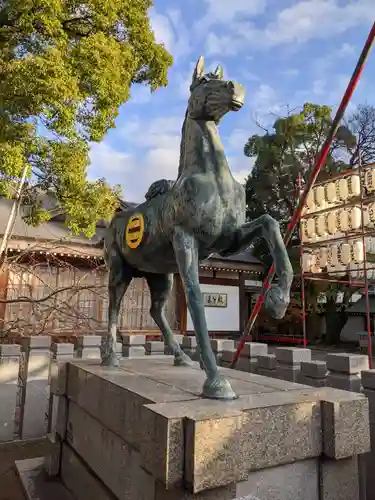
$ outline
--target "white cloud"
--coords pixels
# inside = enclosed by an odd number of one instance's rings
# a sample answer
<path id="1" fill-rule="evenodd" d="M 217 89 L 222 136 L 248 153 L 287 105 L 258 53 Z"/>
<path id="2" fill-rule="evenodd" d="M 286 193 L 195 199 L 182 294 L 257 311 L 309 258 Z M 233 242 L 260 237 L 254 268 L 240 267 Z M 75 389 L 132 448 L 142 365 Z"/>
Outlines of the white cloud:
<path id="1" fill-rule="evenodd" d="M 239 151 L 243 152 L 243 149 L 246 142 L 250 135 L 248 130 L 236 128 L 232 132 L 225 140 L 225 144 L 227 144 L 230 149 L 230 150 Z"/>
<path id="2" fill-rule="evenodd" d="M 231 23 L 236 19 L 246 17 L 254 16 L 261 13 L 265 10 L 267 4 L 266 0 L 206 0 L 207 9 L 205 14 L 197 24 L 196 27 L 197 31 L 206 30 L 210 27 L 217 24 L 226 25 Z"/>
<path id="3" fill-rule="evenodd" d="M 224 56 L 230 49 L 230 53 L 237 53 L 247 47 L 254 49 L 267 49 L 284 44 L 297 45 L 315 39 L 323 39 L 336 36 L 360 25 L 370 25 L 369 20 L 375 17 L 375 0 L 351 0 L 344 3 L 340 0 L 305 0 L 295 3 L 290 7 L 278 11 L 274 19 L 261 28 L 250 21 L 249 17 L 253 17 L 262 11 L 261 6 L 262 2 L 255 2 L 258 10 L 251 3 L 248 15 L 246 11 L 247 0 L 243 0 L 240 4 L 237 12 L 242 12 L 243 16 L 236 16 L 236 9 L 233 15 L 227 13 L 226 32 L 224 36 L 219 35 L 211 30 L 207 37 L 211 51 L 222 52 Z M 341 57 L 348 56 L 352 53 L 353 48 L 348 44 L 344 44 L 342 48 L 343 52 Z M 211 27 L 219 22 L 215 19 L 220 19 L 225 11 L 219 9 L 219 15 L 213 15 L 213 21 L 209 23 Z M 216 0 L 208 0 L 213 11 Z M 227 2 L 227 8 L 230 9 L 233 2 Z"/>
<path id="4" fill-rule="evenodd" d="M 282 75 L 288 78 L 292 78 L 297 77 L 300 73 L 300 71 L 298 69 L 294 68 L 288 68 L 290 69 L 286 69 L 281 72 Z"/>
<path id="5" fill-rule="evenodd" d="M 279 113 L 281 106 L 279 97 L 275 89 L 269 85 L 264 83 L 261 83 L 257 90 L 253 93 L 251 101 L 251 106 L 255 113 L 260 115 L 264 115 L 272 113 Z"/>
<path id="6" fill-rule="evenodd" d="M 191 50 L 190 37 L 189 32 L 182 18 L 180 10 L 176 9 L 170 9 L 164 14 L 160 14 L 152 7 L 149 12 L 150 16 L 151 26 L 154 32 L 156 41 L 159 43 L 163 43 L 168 51 L 173 55 L 175 61 L 180 58 L 188 54 Z"/>

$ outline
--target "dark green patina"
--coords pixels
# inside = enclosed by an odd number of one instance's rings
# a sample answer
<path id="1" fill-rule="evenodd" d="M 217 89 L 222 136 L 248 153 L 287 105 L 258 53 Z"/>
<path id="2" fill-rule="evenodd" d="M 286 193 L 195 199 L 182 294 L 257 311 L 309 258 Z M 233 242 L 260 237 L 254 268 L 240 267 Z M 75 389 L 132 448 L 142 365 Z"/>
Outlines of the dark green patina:
<path id="1" fill-rule="evenodd" d="M 210 344 L 199 280 L 199 262 L 216 253 L 226 256 L 247 249 L 254 238 L 261 236 L 265 238 L 273 257 L 278 283 L 269 290 L 265 299 L 265 307 L 274 318 L 283 318 L 290 299 L 290 288 L 293 276 L 291 265 L 276 221 L 266 214 L 252 222 L 245 222 L 245 190 L 232 176 L 217 129 L 218 122 L 228 111 L 237 111 L 243 106 L 245 91 L 241 84 L 231 81 L 225 81 L 221 65 L 214 73 L 204 74 L 204 60 L 201 56 L 194 71 L 190 97 L 182 129 L 181 150 L 178 177 L 176 181 L 161 180 L 154 183 L 146 195 L 146 202 L 138 206 L 116 214 L 109 227 L 105 239 L 105 252 L 109 270 L 109 333 L 102 343 L 102 365 L 117 366 L 116 347 L 116 326 L 120 305 L 127 288 L 134 277 L 144 277 L 150 289 L 151 299 L 151 315 L 162 332 L 166 343 L 173 352 L 175 365 L 189 365 L 192 361 L 183 352 L 174 338 L 163 311 L 173 284 L 173 274 L 179 272 L 183 282 L 188 306 L 194 326 L 199 347 L 202 366 L 207 376 L 202 393 L 205 397 L 220 399 L 232 399 L 236 396 L 229 383 L 219 372 Z M 127 223 L 134 214 L 143 214 L 145 231 L 141 242 L 137 248 L 131 248 L 127 245 L 125 235 Z"/>

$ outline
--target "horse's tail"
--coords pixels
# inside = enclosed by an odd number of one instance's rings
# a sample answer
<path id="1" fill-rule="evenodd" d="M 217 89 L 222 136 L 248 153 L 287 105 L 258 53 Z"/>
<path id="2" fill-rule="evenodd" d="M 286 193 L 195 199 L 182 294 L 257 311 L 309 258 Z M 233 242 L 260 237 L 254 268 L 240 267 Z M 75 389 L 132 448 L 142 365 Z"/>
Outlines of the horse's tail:
<path id="1" fill-rule="evenodd" d="M 111 252 L 111 248 L 115 243 L 114 233 L 115 229 L 114 226 L 114 222 L 115 218 L 112 218 L 111 222 L 109 224 L 106 229 L 103 244 L 103 254 L 104 260 L 108 267 L 110 264 Z"/>

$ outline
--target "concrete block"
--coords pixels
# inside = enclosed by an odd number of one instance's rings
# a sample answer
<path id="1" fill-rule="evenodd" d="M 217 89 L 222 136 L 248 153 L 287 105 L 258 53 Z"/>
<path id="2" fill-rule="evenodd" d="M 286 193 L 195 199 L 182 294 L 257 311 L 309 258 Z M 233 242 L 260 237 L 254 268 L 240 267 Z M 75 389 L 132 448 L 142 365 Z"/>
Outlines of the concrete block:
<path id="1" fill-rule="evenodd" d="M 69 405 L 68 399 L 64 396 L 56 396 L 56 421 L 53 430 L 56 433 L 60 440 L 65 440 L 66 436 L 67 421 L 68 411 L 68 403 Z"/>
<path id="2" fill-rule="evenodd" d="M 349 394 L 342 397 L 331 397 L 324 396 L 322 400 L 322 421 L 323 431 L 324 453 L 327 457 L 338 460 L 356 455 L 366 453 L 370 451 L 370 439 L 369 408 L 368 399 L 364 396 L 357 394 Z"/>
<path id="3" fill-rule="evenodd" d="M 145 343 L 145 347 L 146 355 L 161 354 L 163 354 L 165 346 L 164 342 L 158 341 L 148 341 Z"/>
<path id="4" fill-rule="evenodd" d="M 252 358 L 269 354 L 268 353 L 268 345 L 264 343 L 248 342 L 247 341 L 244 345 L 240 355 L 244 357 L 251 358 Z M 236 349 L 238 345 L 238 341 L 236 344 Z"/>
<path id="5" fill-rule="evenodd" d="M 144 346 L 146 342 L 146 337 L 145 335 L 137 334 L 123 334 L 121 335 L 122 339 L 122 344 L 125 346 L 130 346 L 134 347 L 139 346 Z"/>
<path id="6" fill-rule="evenodd" d="M 320 498 L 326 500 L 361 500 L 359 494 L 358 460 L 357 455 L 340 460 L 332 460 L 323 457 L 320 463 Z"/>
<path id="7" fill-rule="evenodd" d="M 306 362 L 301 362 L 301 373 L 306 377 L 319 379 L 324 378 L 327 376 L 327 366 L 326 362 L 322 361 L 310 361 Z"/>
<path id="8" fill-rule="evenodd" d="M 184 336 L 182 344 L 183 348 L 191 349 L 195 349 L 197 346 L 197 341 L 195 336 Z"/>
<path id="9" fill-rule="evenodd" d="M 132 358 L 143 357 L 146 355 L 144 347 L 139 345 L 123 345 L 122 350 L 122 356 L 126 358 Z"/>
<path id="10" fill-rule="evenodd" d="M 299 364 L 304 361 L 311 361 L 311 350 L 309 349 L 294 347 L 276 347 L 276 359 L 278 363 L 291 365 L 295 364 Z"/>
<path id="11" fill-rule="evenodd" d="M 256 373 L 257 369 L 257 362 L 256 358 L 254 358 L 240 357 L 237 362 L 235 369 L 241 371 L 249 373 Z"/>
<path id="12" fill-rule="evenodd" d="M 361 372 L 361 377 L 363 388 L 366 389 L 375 390 L 375 369 L 370 369 L 372 370 L 365 370 Z"/>
<path id="13" fill-rule="evenodd" d="M 225 350 L 228 349 L 234 349 L 234 342 L 233 340 L 225 339 L 211 339 L 210 341 L 212 349 L 214 353 L 220 353 Z"/>
<path id="14" fill-rule="evenodd" d="M 222 352 L 221 358 L 223 362 L 227 363 L 231 363 L 237 350 L 234 348 L 231 349 L 227 349 L 223 351 Z"/>
<path id="15" fill-rule="evenodd" d="M 277 361 L 276 360 L 276 355 L 272 354 L 267 354 L 265 355 L 259 355 L 257 358 L 258 368 L 260 368 L 270 370 L 276 370 Z"/>
<path id="16" fill-rule="evenodd" d="M 49 443 L 49 451 L 45 457 L 45 461 L 44 465 L 47 475 L 52 478 L 52 477 L 56 478 L 60 473 L 61 457 L 62 445 L 61 441 L 54 436 L 55 435 L 48 434 L 47 439 Z"/>
<path id="17" fill-rule="evenodd" d="M 258 367 L 257 370 L 257 374 L 266 377 L 275 378 L 277 377 L 276 370 L 269 370 L 265 368 L 262 368 Z"/>
<path id="18" fill-rule="evenodd" d="M 351 375 L 338 372 L 328 372 L 328 377 L 327 375 L 326 383 L 328 387 L 332 387 L 343 390 L 354 392 L 361 392 L 362 383 L 360 374 L 351 374 Z"/>
<path id="19" fill-rule="evenodd" d="M 312 387 L 325 387 L 326 385 L 326 379 L 324 378 L 318 378 L 308 377 L 300 373 L 297 379 L 297 382 L 302 384 L 311 386 Z"/>
<path id="20" fill-rule="evenodd" d="M 74 345 L 75 347 L 75 354 L 78 359 L 100 359 L 101 354 L 100 353 L 100 348 L 102 340 L 102 336 L 94 335 L 84 335 L 78 337 L 75 341 Z"/>
<path id="21" fill-rule="evenodd" d="M 298 382 L 298 381 L 300 374 L 300 367 L 299 365 L 277 364 L 276 369 L 276 377 L 282 380 L 285 380 L 293 382 Z"/>
<path id="22" fill-rule="evenodd" d="M 338 372 L 346 374 L 357 374 L 364 370 L 368 370 L 369 366 L 368 361 L 368 357 L 364 355 L 351 354 L 343 353 L 332 353 L 327 355 L 327 367 L 329 371 Z"/>
<path id="23" fill-rule="evenodd" d="M 182 488 L 175 488 L 166 490 L 163 484 L 157 482 L 155 488 L 155 495 L 154 500 L 234 500 L 236 497 L 236 486 L 235 484 L 201 492 L 198 494 L 193 494 Z"/>

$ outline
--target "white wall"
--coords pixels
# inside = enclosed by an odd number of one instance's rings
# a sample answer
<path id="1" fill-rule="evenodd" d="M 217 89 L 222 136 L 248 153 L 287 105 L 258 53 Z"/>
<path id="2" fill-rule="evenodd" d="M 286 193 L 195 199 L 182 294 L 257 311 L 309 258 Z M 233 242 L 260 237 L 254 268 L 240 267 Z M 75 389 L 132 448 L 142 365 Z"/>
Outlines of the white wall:
<path id="1" fill-rule="evenodd" d="M 227 294 L 227 307 L 205 307 L 205 311 L 208 329 L 210 331 L 239 331 L 239 287 L 235 286 L 227 286 L 215 285 L 201 284 L 201 289 L 202 293 L 223 293 Z M 187 331 L 193 331 L 194 329 L 189 311 L 188 310 L 187 319 Z"/>

